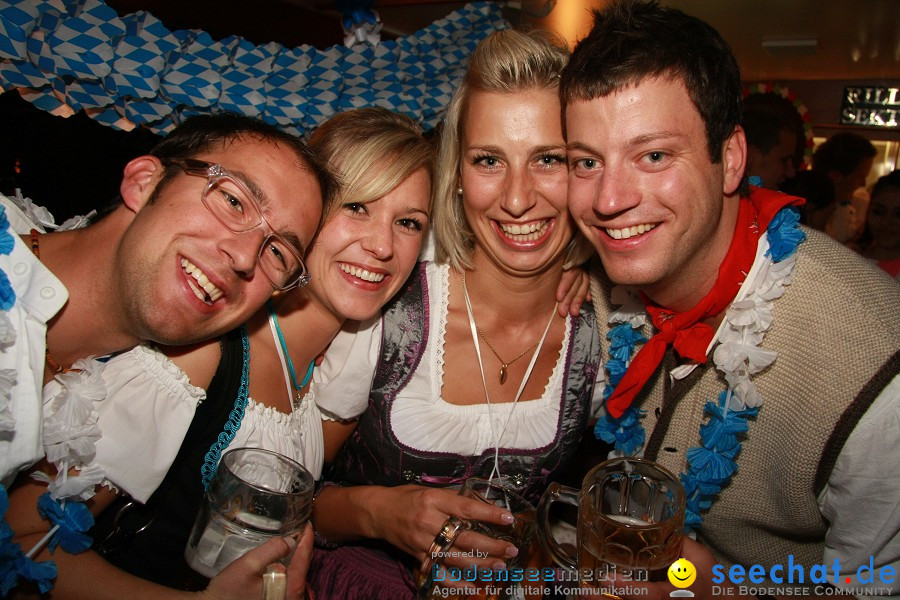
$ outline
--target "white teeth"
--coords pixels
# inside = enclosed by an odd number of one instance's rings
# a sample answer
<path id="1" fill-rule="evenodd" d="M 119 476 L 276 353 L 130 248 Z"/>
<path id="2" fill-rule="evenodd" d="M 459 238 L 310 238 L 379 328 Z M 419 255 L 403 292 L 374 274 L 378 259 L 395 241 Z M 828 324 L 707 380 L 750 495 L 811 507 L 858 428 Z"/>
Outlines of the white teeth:
<path id="1" fill-rule="evenodd" d="M 546 230 L 548 226 L 548 221 L 544 220 L 521 225 L 517 224 L 504 224 L 500 223 L 500 227 L 506 236 L 515 241 L 519 242 L 534 241 L 540 238 Z"/>
<path id="2" fill-rule="evenodd" d="M 195 265 L 183 257 L 180 264 L 184 270 L 194 281 L 188 280 L 188 282 L 197 297 L 208 304 L 214 302 L 223 296 L 223 292 L 213 284 L 203 272 Z"/>
<path id="3" fill-rule="evenodd" d="M 648 232 L 657 226 L 654 224 L 641 224 L 636 226 L 632 226 L 627 228 L 617 229 L 606 228 L 606 232 L 615 239 L 627 239 Z"/>
<path id="4" fill-rule="evenodd" d="M 377 283 L 383 281 L 386 274 L 369 272 L 368 270 L 341 263 L 340 267 L 342 271 L 352 276 L 368 282 Z"/>

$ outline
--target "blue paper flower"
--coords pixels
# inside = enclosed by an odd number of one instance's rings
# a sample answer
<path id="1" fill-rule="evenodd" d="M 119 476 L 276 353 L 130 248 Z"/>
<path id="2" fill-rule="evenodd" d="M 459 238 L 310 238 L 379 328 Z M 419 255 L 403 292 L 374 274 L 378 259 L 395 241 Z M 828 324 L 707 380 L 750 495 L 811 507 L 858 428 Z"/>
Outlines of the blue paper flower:
<path id="1" fill-rule="evenodd" d="M 797 208 L 793 206 L 787 206 L 779 211 L 773 218 L 768 227 L 769 250 L 767 252 L 775 262 L 779 262 L 795 253 L 800 243 L 806 239 L 806 235 L 799 227 L 800 214 Z"/>
<path id="2" fill-rule="evenodd" d="M 10 560 L 4 559 L 0 565 L 0 596 L 6 597 L 11 589 L 16 586 L 20 577 L 35 582 L 41 594 L 49 592 L 53 586 L 53 581 L 57 575 L 57 569 L 53 561 L 44 561 L 36 562 L 29 559 L 21 551 Z"/>
<path id="3" fill-rule="evenodd" d="M 641 334 L 628 323 L 624 323 L 613 328 L 606 334 L 611 343 L 609 351 L 610 358 L 627 363 L 630 359 L 634 350 L 636 343 L 647 341 Z"/>
<path id="4" fill-rule="evenodd" d="M 52 553 L 59 544 L 67 553 L 74 554 L 83 552 L 91 546 L 92 538 L 82 532 L 86 531 L 94 525 L 94 519 L 90 512 L 83 503 L 68 499 L 63 506 L 59 501 L 53 500 L 48 492 L 40 496 L 38 500 L 38 510 L 41 515 L 60 527 L 47 545 Z"/>
<path id="5" fill-rule="evenodd" d="M 705 412 L 710 415 L 710 419 L 700 430 L 702 443 L 704 447 L 721 451 L 733 449 L 740 444 L 738 434 L 746 432 L 749 426 L 747 419 L 757 416 L 758 408 L 752 408 L 740 410 L 729 410 L 726 415 L 723 406 L 709 401 L 705 407 Z M 719 401 L 723 403 L 727 393 L 723 391 Z"/>
<path id="6" fill-rule="evenodd" d="M 686 473 L 682 473 L 680 476 L 686 495 L 690 496 L 694 494 L 709 496 L 714 495 L 720 492 L 722 487 L 720 483 L 706 481 L 695 474 L 691 469 Z"/>
<path id="7" fill-rule="evenodd" d="M 0 255 L 7 255 L 11 253 L 15 244 L 15 240 L 12 233 L 9 231 L 10 227 L 9 221 L 6 215 L 4 207 L 0 207 Z"/>
<path id="8" fill-rule="evenodd" d="M 640 418 L 646 412 L 630 406 L 618 420 L 608 415 L 598 419 L 594 429 L 595 437 L 613 445 L 616 449 L 627 455 L 632 455 L 643 446 L 645 439 L 645 431 L 640 422 Z"/>
<path id="9" fill-rule="evenodd" d="M 4 518 L 9 506 L 9 502 L 5 488 L 0 485 L 0 597 L 6 597 L 17 584 L 20 577 L 34 581 L 42 594 L 48 592 L 53 586 L 52 580 L 56 578 L 57 570 L 55 564 L 51 561 L 36 562 L 26 557 L 18 543 L 13 542 L 14 533 Z"/>
<path id="10" fill-rule="evenodd" d="M 0 556 L 2 556 L 6 543 L 11 541 L 15 535 L 5 519 L 5 515 L 9 507 L 9 502 L 6 490 L 4 486 L 0 485 Z"/>
<path id="11" fill-rule="evenodd" d="M 16 299 L 16 295 L 8 278 L 5 272 L 0 269 L 0 310 L 9 310 L 15 303 Z"/>
<path id="12" fill-rule="evenodd" d="M 627 369 L 627 365 L 625 362 L 616 360 L 611 360 L 607 362 L 607 366 L 609 385 L 614 388 L 621 380 Z"/>
<path id="13" fill-rule="evenodd" d="M 722 482 L 728 479 L 733 475 L 737 468 L 737 464 L 732 459 L 736 452 L 732 450 L 719 452 L 713 451 L 701 446 L 688 449 L 686 456 L 689 462 L 696 470 L 697 475 L 710 482 Z"/>
<path id="14" fill-rule="evenodd" d="M 702 523 L 702 519 L 698 513 L 698 511 L 692 510 L 690 508 L 686 507 L 684 528 L 686 532 L 690 532 L 697 528 Z"/>

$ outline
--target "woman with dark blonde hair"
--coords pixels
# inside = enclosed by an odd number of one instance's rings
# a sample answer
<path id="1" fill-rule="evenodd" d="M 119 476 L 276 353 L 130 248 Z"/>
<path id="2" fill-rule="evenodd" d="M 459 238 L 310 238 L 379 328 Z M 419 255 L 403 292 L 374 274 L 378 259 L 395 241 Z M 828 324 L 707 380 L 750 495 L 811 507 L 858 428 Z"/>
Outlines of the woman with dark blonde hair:
<path id="1" fill-rule="evenodd" d="M 585 306 L 576 317 L 557 316 L 556 291 L 566 266 L 578 263 L 586 254 L 567 209 L 567 168 L 558 94 L 559 75 L 569 56 L 564 43 L 546 33 L 509 30 L 494 33 L 480 43 L 470 60 L 469 69 L 448 108 L 441 136 L 434 213 L 438 262 L 420 265 L 402 294 L 388 305 L 377 325 L 335 339 L 322 370 L 323 386 L 316 392 L 320 409 L 353 431 L 333 465 L 315 504 L 314 521 L 318 534 L 330 544 L 363 541 L 315 553 L 310 579 L 314 592 L 326 598 L 412 598 L 410 571 L 422 562 L 436 537 L 453 516 L 508 524 L 510 513 L 457 495 L 456 487 L 467 478 L 501 476 L 534 503 L 553 475 L 571 458 L 601 396 L 598 336 L 591 307 Z M 471 532 L 461 533 L 444 565 L 454 567 L 505 568 L 504 560 L 530 550 Z"/>

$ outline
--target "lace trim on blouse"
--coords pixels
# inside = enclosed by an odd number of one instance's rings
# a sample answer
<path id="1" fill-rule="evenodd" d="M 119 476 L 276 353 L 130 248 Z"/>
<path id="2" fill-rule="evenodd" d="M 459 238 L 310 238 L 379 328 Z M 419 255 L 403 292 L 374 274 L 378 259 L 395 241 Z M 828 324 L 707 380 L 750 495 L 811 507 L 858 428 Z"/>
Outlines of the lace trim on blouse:
<path id="1" fill-rule="evenodd" d="M 264 421 L 275 427 L 279 427 L 289 430 L 292 425 L 309 409 L 309 405 L 313 402 L 313 395 L 312 391 L 308 391 L 299 402 L 297 407 L 290 413 L 285 413 L 274 408 L 255 401 L 252 397 L 249 397 L 245 413 L 245 421 L 249 418 L 247 415 L 252 414 L 252 419 L 259 423 Z"/>
<path id="2" fill-rule="evenodd" d="M 187 393 L 189 397 L 194 399 L 200 404 L 206 396 L 205 389 L 192 385 L 187 374 L 160 351 L 140 344 L 131 351 L 136 362 L 156 377 L 160 384 L 166 388 L 170 393 L 179 394 L 183 391 Z"/>

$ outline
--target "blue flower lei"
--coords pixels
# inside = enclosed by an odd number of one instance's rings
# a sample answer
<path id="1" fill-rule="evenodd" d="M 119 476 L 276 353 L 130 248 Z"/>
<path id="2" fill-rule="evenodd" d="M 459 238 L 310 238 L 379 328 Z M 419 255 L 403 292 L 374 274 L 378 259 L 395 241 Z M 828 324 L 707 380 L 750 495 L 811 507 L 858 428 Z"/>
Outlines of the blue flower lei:
<path id="1" fill-rule="evenodd" d="M 0 255 L 8 255 L 12 252 L 15 242 L 8 218 L 4 207 L 0 206 Z M 16 296 L 9 279 L 6 273 L 0 268 L 0 310 L 7 311 L 15 304 Z"/>
<path id="2" fill-rule="evenodd" d="M 692 531 L 702 523 L 701 511 L 708 510 L 723 487 L 728 484 L 737 469 L 736 459 L 741 449 L 741 438 L 749 428 L 748 420 L 757 417 L 759 407 L 735 407 L 733 384 L 719 394 L 718 402 L 707 402 L 704 412 L 710 419 L 700 426 L 701 445 L 687 450 L 687 470 L 679 475 L 686 494 L 685 531 Z M 594 431 L 597 438 L 614 446 L 615 450 L 624 455 L 633 455 L 643 447 L 647 435 L 641 421 L 646 412 L 631 405 L 618 420 L 607 414 L 597 421 Z M 604 390 L 604 399 L 609 398 L 625 373 L 638 343 L 647 341 L 636 329 L 641 325 L 625 322 L 612 328 L 606 335 L 610 342 L 609 357 L 607 361 L 608 383 Z M 775 264 L 794 255 L 806 236 L 799 226 L 799 210 L 789 205 L 778 212 L 767 226 L 768 249 L 766 254 Z"/>

